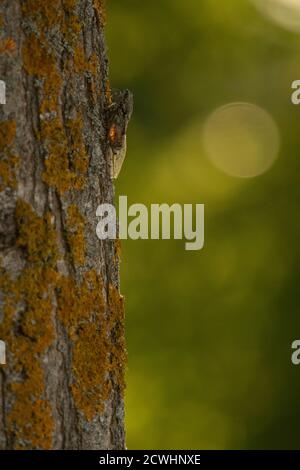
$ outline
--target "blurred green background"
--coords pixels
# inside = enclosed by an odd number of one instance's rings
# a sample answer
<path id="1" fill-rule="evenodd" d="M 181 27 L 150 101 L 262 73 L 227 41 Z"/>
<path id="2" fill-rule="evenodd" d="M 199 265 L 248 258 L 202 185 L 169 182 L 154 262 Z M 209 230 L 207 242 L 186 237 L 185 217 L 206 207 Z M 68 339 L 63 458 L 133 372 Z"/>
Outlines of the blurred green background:
<path id="1" fill-rule="evenodd" d="M 300 225 L 299 221 L 300 175 L 299 145 L 300 108 L 291 104 L 291 83 L 300 77 L 300 33 L 290 31 L 264 15 L 248 0 L 107 0 L 108 23 L 106 31 L 109 50 L 111 82 L 115 88 L 131 88 L 135 97 L 135 112 L 129 128 L 127 158 L 117 183 L 117 193 L 127 195 L 130 203 L 205 203 L 205 248 L 201 251 L 184 251 L 184 241 L 122 241 L 122 292 L 126 296 L 127 338 L 129 357 L 127 380 L 127 444 L 129 449 L 241 449 L 271 449 L 300 448 L 300 368 L 291 364 L 291 342 L 300 337 L 299 291 L 300 267 Z M 268 172 L 253 178 L 234 178 L 217 169 L 207 156 L 203 147 L 202 130 L 208 116 L 223 104 L 241 101 L 253 103 L 266 110 L 278 125 L 281 141 L 280 155 Z M 236 158 L 242 157 L 243 149 L 236 148 Z"/>

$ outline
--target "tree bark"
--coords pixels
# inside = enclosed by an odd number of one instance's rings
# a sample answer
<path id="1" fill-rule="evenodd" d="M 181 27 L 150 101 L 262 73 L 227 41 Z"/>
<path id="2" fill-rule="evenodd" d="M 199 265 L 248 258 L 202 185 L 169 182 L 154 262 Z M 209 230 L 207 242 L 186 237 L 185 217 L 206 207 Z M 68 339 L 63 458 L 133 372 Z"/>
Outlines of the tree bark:
<path id="1" fill-rule="evenodd" d="M 1 105 L 0 150 L 0 339 L 6 343 L 6 365 L 0 366 L 0 449 L 121 449 L 125 446 L 123 401 L 125 352 L 123 299 L 119 292 L 119 249 L 117 241 L 99 241 L 96 235 L 96 207 L 102 203 L 113 203 L 114 195 L 107 158 L 108 139 L 107 135 L 106 112 L 112 101 L 108 78 L 108 70 L 104 34 L 104 13 L 102 0 L 1 0 L 0 5 L 1 34 L 0 39 L 0 79 L 6 82 L 6 104 Z"/>

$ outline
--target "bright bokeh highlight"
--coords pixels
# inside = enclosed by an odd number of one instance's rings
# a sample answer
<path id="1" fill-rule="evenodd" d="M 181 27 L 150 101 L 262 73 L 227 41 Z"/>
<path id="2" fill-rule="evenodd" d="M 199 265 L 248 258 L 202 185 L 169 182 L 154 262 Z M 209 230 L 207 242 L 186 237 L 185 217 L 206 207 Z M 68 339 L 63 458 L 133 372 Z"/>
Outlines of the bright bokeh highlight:
<path id="1" fill-rule="evenodd" d="M 255 105 L 247 103 L 232 103 L 219 108 L 208 117 L 205 124 L 203 134 L 203 142 L 205 150 L 207 154 L 216 167 L 228 174 L 237 177 L 255 177 L 267 171 L 273 164 L 278 154 L 279 148 L 279 131 L 271 115 L 261 108 Z"/>

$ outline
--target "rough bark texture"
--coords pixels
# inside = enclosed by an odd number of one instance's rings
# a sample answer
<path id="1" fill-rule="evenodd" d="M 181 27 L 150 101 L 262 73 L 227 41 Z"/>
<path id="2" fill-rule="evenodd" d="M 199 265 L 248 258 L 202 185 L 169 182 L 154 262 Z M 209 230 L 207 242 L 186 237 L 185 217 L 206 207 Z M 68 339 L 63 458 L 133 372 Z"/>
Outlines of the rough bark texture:
<path id="1" fill-rule="evenodd" d="M 106 110 L 111 103 L 104 35 L 104 14 L 101 0 L 0 0 L 0 78 L 7 83 L 7 104 L 1 105 L 0 150 L 0 339 L 6 342 L 7 364 L 0 367 L 0 449 L 124 449 L 124 417 L 123 402 L 125 349 L 123 300 L 119 293 L 118 264 L 118 243 L 113 241 L 100 242 L 96 236 L 96 209 L 99 204 L 113 201 L 114 196 L 107 158 Z"/>

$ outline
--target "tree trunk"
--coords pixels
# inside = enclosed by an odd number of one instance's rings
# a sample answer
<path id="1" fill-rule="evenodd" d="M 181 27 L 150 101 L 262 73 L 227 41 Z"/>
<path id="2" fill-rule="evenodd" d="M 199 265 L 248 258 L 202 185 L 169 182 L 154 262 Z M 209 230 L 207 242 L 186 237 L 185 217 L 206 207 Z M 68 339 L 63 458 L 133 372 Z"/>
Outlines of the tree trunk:
<path id="1" fill-rule="evenodd" d="M 102 203 L 113 203 L 114 195 L 107 158 L 108 140 L 105 112 L 112 102 L 109 84 L 104 32 L 103 0 L 1 0 L 0 5 L 1 34 L 0 39 L 0 79 L 6 83 L 6 104 L 1 105 L 0 150 L 0 339 L 6 343 L 6 365 L 0 365 L 0 449 L 124 449 L 124 414 L 123 403 L 125 350 L 123 300 L 119 293 L 118 241 L 99 241 L 96 235 L 96 207 Z"/>

